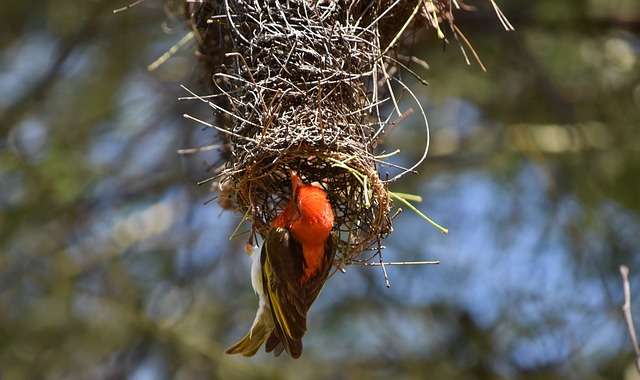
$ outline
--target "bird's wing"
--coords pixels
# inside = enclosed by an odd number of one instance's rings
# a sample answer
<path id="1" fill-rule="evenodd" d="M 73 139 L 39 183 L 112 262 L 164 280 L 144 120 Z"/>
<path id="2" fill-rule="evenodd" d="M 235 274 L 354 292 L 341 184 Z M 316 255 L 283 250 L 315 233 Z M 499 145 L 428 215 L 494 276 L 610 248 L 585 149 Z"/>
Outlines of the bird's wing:
<path id="1" fill-rule="evenodd" d="M 270 303 L 276 327 L 276 332 L 288 353 L 293 357 L 299 357 L 302 350 L 302 344 L 301 340 L 306 330 L 306 315 L 308 308 L 305 295 L 305 288 L 298 282 L 303 271 L 304 259 L 301 246 L 291 236 L 288 230 L 283 228 L 273 228 L 268 235 L 264 243 L 261 257 L 262 263 L 262 270 L 263 286 Z"/>
<path id="2" fill-rule="evenodd" d="M 330 235 L 325 244 L 325 256 L 322 262 L 322 267 L 318 270 L 317 274 L 310 279 L 305 284 L 305 309 L 308 311 L 320 292 L 330 272 L 333 265 L 335 254 L 335 235 Z"/>

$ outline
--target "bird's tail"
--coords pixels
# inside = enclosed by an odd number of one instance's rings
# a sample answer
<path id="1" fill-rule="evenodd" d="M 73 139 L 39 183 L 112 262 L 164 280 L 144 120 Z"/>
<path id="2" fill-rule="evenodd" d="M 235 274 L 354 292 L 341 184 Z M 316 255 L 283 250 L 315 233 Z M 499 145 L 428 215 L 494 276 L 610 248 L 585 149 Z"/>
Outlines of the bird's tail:
<path id="1" fill-rule="evenodd" d="M 249 332 L 237 342 L 228 348 L 225 352 L 227 354 L 241 354 L 247 357 L 253 356 L 259 349 L 262 345 L 269 337 L 275 328 L 273 320 L 270 310 L 262 304 L 258 311 L 254 322 Z"/>

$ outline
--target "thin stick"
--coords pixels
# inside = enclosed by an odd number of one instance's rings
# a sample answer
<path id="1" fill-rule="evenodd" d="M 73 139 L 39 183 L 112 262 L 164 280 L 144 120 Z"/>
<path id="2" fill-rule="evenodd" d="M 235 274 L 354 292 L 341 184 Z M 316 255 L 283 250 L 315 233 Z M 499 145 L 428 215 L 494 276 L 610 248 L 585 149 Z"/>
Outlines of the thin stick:
<path id="1" fill-rule="evenodd" d="M 240 235 L 238 232 L 240 228 L 243 224 L 245 221 L 249 220 L 249 210 L 247 210 L 233 231 L 229 237 L 229 241 L 233 240 L 235 238 Z"/>
<path id="2" fill-rule="evenodd" d="M 415 261 L 393 262 L 382 262 L 384 263 L 376 262 L 354 262 L 354 264 L 365 266 L 376 266 L 374 267 L 385 265 L 383 266 L 406 265 L 437 265 L 442 262 L 439 260 L 429 260 L 427 261 Z"/>
<path id="3" fill-rule="evenodd" d="M 192 120 L 201 124 L 208 127 L 213 128 L 223 133 L 252 142 L 258 142 L 254 139 L 251 139 L 251 138 L 240 135 L 237 134 L 212 124 L 199 119 L 187 114 L 183 114 L 184 118 Z"/>
<path id="4" fill-rule="evenodd" d="M 515 31 L 515 29 L 501 10 L 494 0 L 490 0 L 491 3 L 499 20 L 503 26 L 506 31 Z"/>
<path id="5" fill-rule="evenodd" d="M 131 3 L 130 4 L 117 9 L 114 9 L 113 12 L 115 14 L 129 9 L 143 2 L 145 0 L 138 0 Z"/>
<path id="6" fill-rule="evenodd" d="M 419 0 L 410 16 L 408 18 L 400 30 L 393 39 L 383 51 L 380 55 L 384 56 L 398 41 L 403 34 L 406 29 L 411 23 L 419 11 L 421 6 L 423 5 L 423 0 Z"/>
<path id="7" fill-rule="evenodd" d="M 189 32 L 181 39 L 167 51 L 163 54 L 147 67 L 148 71 L 154 71 L 176 54 L 179 50 L 190 42 L 194 37 L 194 32 Z"/>
<path id="8" fill-rule="evenodd" d="M 177 154 L 183 155 L 187 155 L 192 154 L 208 151 L 217 149 L 222 147 L 222 145 L 218 144 L 212 144 L 214 145 L 210 145 L 194 148 L 189 148 L 181 149 L 177 150 Z"/>
<path id="9" fill-rule="evenodd" d="M 397 149 L 392 152 L 378 155 L 374 156 L 377 159 L 383 159 L 388 158 L 394 156 L 399 153 L 400 153 L 400 149 Z"/>
<path id="10" fill-rule="evenodd" d="M 397 54 L 398 58 L 401 59 L 405 60 L 410 61 L 417 64 L 426 70 L 430 70 L 430 67 L 428 63 L 424 60 L 418 57 L 411 55 L 413 56 L 408 56 L 400 54 Z"/>
<path id="11" fill-rule="evenodd" d="M 417 97 L 409 87 L 400 80 L 396 78 L 393 78 L 396 82 L 402 86 L 413 99 L 417 105 L 423 118 L 424 123 L 426 131 L 426 139 L 424 151 L 422 156 L 415 164 L 405 171 L 397 175 L 391 179 L 383 182 L 393 182 L 397 180 L 401 177 L 417 168 L 426 158 L 428 154 L 430 142 L 430 129 L 427 116 L 421 103 Z"/>
<path id="12" fill-rule="evenodd" d="M 382 250 L 380 246 L 378 246 L 378 253 L 379 261 L 378 265 L 382 268 L 383 273 L 385 282 L 385 285 L 388 289 L 391 286 L 389 278 L 383 257 Z"/>
<path id="13" fill-rule="evenodd" d="M 405 200 L 420 203 L 424 200 L 423 199 L 422 197 L 418 195 L 405 193 L 399 192 L 395 192 L 396 191 L 393 192 L 394 196 L 405 199 Z"/>
<path id="14" fill-rule="evenodd" d="M 635 363 L 636 369 L 640 374 L 640 347 L 639 347 L 631 310 L 631 294 L 629 280 L 628 276 L 629 274 L 629 270 L 627 266 L 623 265 L 619 269 L 622 277 L 624 293 L 624 303 L 622 307 L 629 335 L 631 339 L 632 343 L 634 349 L 636 354 L 636 358 Z"/>
<path id="15" fill-rule="evenodd" d="M 381 19 L 397 5 L 400 1 L 401 0 L 397 0 L 395 1 L 390 6 L 389 5 L 385 11 L 384 11 L 375 19 L 365 28 L 363 29 L 369 29 Z"/>
<path id="16" fill-rule="evenodd" d="M 206 100 L 196 94 L 185 86 L 181 85 L 180 87 L 182 88 L 193 96 L 199 99 L 203 102 L 208 104 L 209 106 L 226 114 L 239 120 L 256 127 L 260 127 L 260 125 L 251 122 L 219 106 L 212 102 Z M 212 128 L 220 129 L 220 128 L 210 125 Z M 225 131 L 225 133 L 230 133 L 229 131 Z M 257 141 L 252 139 L 250 140 Z M 207 124 L 209 123 L 204 123 Z"/>
<path id="17" fill-rule="evenodd" d="M 455 25 L 453 25 L 454 30 L 457 36 L 459 35 L 472 52 L 476 61 L 484 72 L 487 72 L 487 70 L 481 59 L 479 55 L 473 47 L 471 43 L 458 27 Z M 464 49 L 461 44 L 461 48 L 463 49 L 463 53 L 464 53 Z M 468 59 L 467 57 L 467 62 L 469 65 Z M 466 52 L 465 54 L 465 59 L 466 57 Z"/>

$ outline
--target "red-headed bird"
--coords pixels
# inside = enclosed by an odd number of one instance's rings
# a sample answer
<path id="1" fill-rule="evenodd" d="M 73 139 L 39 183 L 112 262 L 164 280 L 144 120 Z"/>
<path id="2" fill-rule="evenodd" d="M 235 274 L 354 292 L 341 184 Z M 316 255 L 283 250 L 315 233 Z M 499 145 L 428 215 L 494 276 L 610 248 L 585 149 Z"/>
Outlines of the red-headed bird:
<path id="1" fill-rule="evenodd" d="M 291 172 L 292 197 L 284 210 L 271 223 L 271 229 L 265 238 L 260 255 L 252 254 L 251 281 L 254 289 L 259 298 L 259 306 L 253 323 L 249 331 L 242 339 L 226 350 L 226 354 L 241 354 L 245 356 L 253 356 L 266 341 L 266 351 L 278 355 L 284 350 L 294 358 L 298 358 L 302 351 L 302 338 L 306 331 L 306 315 L 325 282 L 333 264 L 335 249 L 331 232 L 334 222 L 334 212 L 326 193 L 322 188 L 311 185 L 304 184 L 295 172 Z"/>

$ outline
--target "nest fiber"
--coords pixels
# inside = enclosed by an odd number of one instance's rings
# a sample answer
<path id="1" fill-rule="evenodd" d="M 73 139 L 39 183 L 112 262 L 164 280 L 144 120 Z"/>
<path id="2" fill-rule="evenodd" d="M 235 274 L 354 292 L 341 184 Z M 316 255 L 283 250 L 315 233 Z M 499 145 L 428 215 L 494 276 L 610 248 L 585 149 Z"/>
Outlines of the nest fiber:
<path id="1" fill-rule="evenodd" d="M 369 248 L 379 249 L 380 243 L 391 231 L 391 202 L 387 184 L 414 170 L 426 157 L 429 142 L 428 125 L 420 104 L 409 88 L 398 78 L 401 71 L 413 73 L 393 50 L 418 15 L 440 31 L 439 23 L 446 21 L 452 24 L 451 1 L 422 1 L 411 3 L 403 1 L 210 0 L 197 3 L 188 2 L 185 7 L 202 57 L 212 74 L 212 95 L 195 97 L 208 103 L 218 116 L 214 126 L 224 138 L 227 151 L 226 161 L 212 177 L 223 197 L 253 224 L 253 233 L 265 234 L 272 219 L 279 213 L 290 198 L 289 171 L 296 170 L 307 183 L 316 182 L 326 188 L 336 213 L 336 228 L 339 238 L 338 250 L 341 264 L 348 264 Z M 386 130 L 406 116 L 400 109 L 401 97 L 414 102 L 425 126 L 424 154 L 412 167 L 403 168 L 383 161 L 387 156 L 376 150 Z M 394 176 L 380 178 L 380 169 L 383 165 L 394 172 Z"/>

